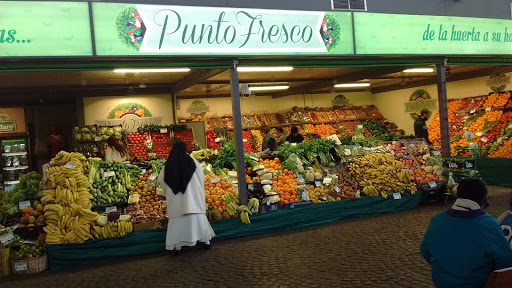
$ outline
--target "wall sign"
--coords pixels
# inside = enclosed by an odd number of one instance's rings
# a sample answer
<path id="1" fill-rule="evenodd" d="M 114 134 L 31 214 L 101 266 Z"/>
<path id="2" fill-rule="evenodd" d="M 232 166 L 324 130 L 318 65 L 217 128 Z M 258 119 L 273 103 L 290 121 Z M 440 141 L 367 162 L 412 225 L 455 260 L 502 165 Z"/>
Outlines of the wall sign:
<path id="1" fill-rule="evenodd" d="M 209 106 L 206 105 L 203 101 L 199 100 L 194 100 L 187 109 L 187 112 L 191 114 L 194 117 L 201 116 L 205 116 L 207 112 L 209 112 L 210 111 Z"/>
<path id="2" fill-rule="evenodd" d="M 134 115 L 141 118 L 147 117 L 151 117 L 152 115 L 148 109 L 142 105 L 137 103 L 131 102 L 129 103 L 124 103 L 120 104 L 113 109 L 109 114 L 107 118 L 110 119 L 119 119 L 127 115 Z"/>
<path id="3" fill-rule="evenodd" d="M 26 132 L 24 108 L 0 108 L 0 133 L 21 133 Z"/>
<path id="4" fill-rule="evenodd" d="M 505 55 L 512 54 L 512 20 L 458 17 L 409 15 L 369 13 L 356 12 L 354 16 L 355 39 L 356 53 L 360 55 L 386 54 L 401 55 L 411 54 L 422 55 Z"/>
<path id="5" fill-rule="evenodd" d="M 54 56 L 92 56 L 92 46 L 89 17 L 88 2 L 60 2 L 26 1 L 0 1 L 0 57 Z"/>
<path id="6" fill-rule="evenodd" d="M 317 55 L 328 54 L 346 55 L 353 54 L 352 24 L 350 12 L 325 12 L 224 8 L 175 6 L 121 4 L 117 3 L 93 3 L 96 51 L 100 55 L 138 55 L 142 54 L 159 55 L 198 55 L 202 54 L 217 55 L 242 55 L 269 54 L 282 55 L 313 54 Z"/>
<path id="7" fill-rule="evenodd" d="M 423 109 L 427 109 L 432 111 L 437 109 L 437 99 L 431 99 L 431 97 L 427 91 L 422 89 L 418 89 L 412 93 L 409 99 L 409 102 L 405 103 L 406 112 L 409 112 L 412 119 L 415 120 L 420 116 L 419 114 Z"/>
<path id="8" fill-rule="evenodd" d="M 495 71 L 497 72 L 492 73 L 486 83 L 487 86 L 490 87 L 493 92 L 501 92 L 505 90 L 508 83 L 509 85 L 510 81 L 510 77 L 507 77 L 506 74 L 500 71 Z"/>
<path id="9" fill-rule="evenodd" d="M 335 96 L 334 100 L 332 100 L 332 105 L 335 106 L 341 106 L 348 105 L 349 103 L 348 99 L 343 95 L 341 94 L 337 94 L 339 95 Z"/>

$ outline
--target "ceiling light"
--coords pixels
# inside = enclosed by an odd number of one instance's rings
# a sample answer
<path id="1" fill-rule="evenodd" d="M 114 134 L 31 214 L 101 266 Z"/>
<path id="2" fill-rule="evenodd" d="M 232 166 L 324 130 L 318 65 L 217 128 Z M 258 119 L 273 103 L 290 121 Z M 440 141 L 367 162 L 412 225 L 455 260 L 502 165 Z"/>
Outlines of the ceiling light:
<path id="1" fill-rule="evenodd" d="M 285 90 L 289 88 L 289 86 L 258 86 L 254 87 L 249 87 L 250 91 L 259 91 L 276 90 Z"/>
<path id="2" fill-rule="evenodd" d="M 290 71 L 294 69 L 293 67 L 237 67 L 237 70 L 240 72 L 279 72 Z"/>
<path id="3" fill-rule="evenodd" d="M 403 72 L 408 73 L 430 73 L 434 72 L 434 69 L 432 68 L 410 68 L 412 69 L 407 69 L 403 70 Z"/>
<path id="4" fill-rule="evenodd" d="M 165 72 L 188 72 L 192 69 L 186 68 L 150 68 L 148 69 L 118 69 L 112 70 L 116 73 L 146 73 Z"/>
<path id="5" fill-rule="evenodd" d="M 371 85 L 371 83 L 345 83 L 343 84 L 337 84 L 333 87 L 340 88 L 350 88 L 363 87 L 367 87 Z"/>

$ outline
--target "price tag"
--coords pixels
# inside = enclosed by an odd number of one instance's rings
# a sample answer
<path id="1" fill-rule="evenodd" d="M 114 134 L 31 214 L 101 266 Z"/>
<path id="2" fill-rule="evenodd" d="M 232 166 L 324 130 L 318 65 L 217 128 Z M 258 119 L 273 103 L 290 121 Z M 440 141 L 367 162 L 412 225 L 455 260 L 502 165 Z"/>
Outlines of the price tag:
<path id="1" fill-rule="evenodd" d="M 440 117 L 436 117 L 436 120 L 439 121 L 440 119 Z"/>
<path id="2" fill-rule="evenodd" d="M 160 128 L 160 132 L 161 134 L 168 133 L 168 132 L 167 128 Z"/>
<path id="3" fill-rule="evenodd" d="M 291 146 L 296 146 L 298 144 L 296 143 L 291 143 Z"/>
<path id="4" fill-rule="evenodd" d="M 216 137 L 215 142 L 218 142 L 216 143 L 220 142 L 221 138 L 217 138 Z"/>
<path id="5" fill-rule="evenodd" d="M 220 178 L 218 177 L 213 177 L 209 179 L 211 180 L 210 181 L 212 184 L 220 182 Z"/>
<path id="6" fill-rule="evenodd" d="M 399 200 L 403 197 L 401 197 L 401 193 L 397 192 L 396 192 L 394 193 L 393 194 L 393 199 L 395 200 Z"/>
<path id="7" fill-rule="evenodd" d="M 251 159 L 255 161 L 259 161 L 260 160 L 256 157 L 252 156 L 250 156 Z"/>
<path id="8" fill-rule="evenodd" d="M 31 207 L 31 205 L 30 201 L 23 201 L 19 202 L 19 208 L 20 210 L 24 208 Z"/>
<path id="9" fill-rule="evenodd" d="M 435 150 L 431 152 L 433 153 L 432 154 L 435 156 L 441 156 L 441 152 L 436 150 Z"/>
<path id="10" fill-rule="evenodd" d="M 299 175 L 297 178 L 297 182 L 304 183 L 304 179 L 302 175 Z"/>
<path id="11" fill-rule="evenodd" d="M 248 139 L 243 139 L 244 144 L 245 143 L 248 142 Z"/>
<path id="12" fill-rule="evenodd" d="M 334 186 L 334 190 L 338 193 L 341 191 L 339 187 L 338 186 Z"/>
<path id="13" fill-rule="evenodd" d="M 430 188 L 434 188 L 437 187 L 437 183 L 434 181 L 430 181 L 432 182 L 428 182 L 428 184 Z"/>
<path id="14" fill-rule="evenodd" d="M 112 177 L 115 176 L 115 172 L 113 171 L 107 171 L 105 172 L 104 173 L 104 178 Z"/>
<path id="15" fill-rule="evenodd" d="M 106 213 L 115 212 L 117 211 L 117 207 L 115 206 L 109 206 L 111 207 L 106 207 L 105 210 Z"/>
<path id="16" fill-rule="evenodd" d="M 12 232 L 6 234 L 0 235 L 0 243 L 5 244 L 6 244 L 13 240 L 14 238 L 14 236 Z"/>
<path id="17" fill-rule="evenodd" d="M 483 135 L 483 133 L 481 132 L 477 132 L 475 135 L 479 137 Z"/>
<path id="18" fill-rule="evenodd" d="M 330 185 L 332 182 L 332 178 L 327 178 L 327 177 L 323 179 L 323 184 L 326 185 Z"/>
<path id="19" fill-rule="evenodd" d="M 272 197 L 274 196 L 270 196 L 266 204 L 269 205 L 272 203 Z"/>
<path id="20" fill-rule="evenodd" d="M 250 190 L 254 190 L 255 188 L 255 184 L 253 183 L 248 183 L 248 189 Z"/>
<path id="21" fill-rule="evenodd" d="M 140 174 L 145 174 L 146 173 L 146 169 L 142 169 Z"/>
<path id="22" fill-rule="evenodd" d="M 345 154 L 349 156 L 352 154 L 350 149 L 346 148 L 345 150 Z"/>
<path id="23" fill-rule="evenodd" d="M 473 164 L 471 162 L 467 162 L 465 163 L 466 165 L 466 169 L 470 169 L 473 168 Z"/>
<path id="24" fill-rule="evenodd" d="M 100 136 L 95 136 L 95 141 L 98 142 L 102 140 L 102 137 Z"/>
<path id="25" fill-rule="evenodd" d="M 482 137 L 481 140 L 482 142 L 487 143 L 488 141 L 489 140 L 485 137 Z"/>
<path id="26" fill-rule="evenodd" d="M 487 112 L 491 111 L 492 108 L 490 107 L 486 107 L 485 110 Z"/>
<path id="27" fill-rule="evenodd" d="M 69 169 L 73 169 L 76 168 L 76 164 L 69 162 L 68 161 L 64 167 Z"/>
<path id="28" fill-rule="evenodd" d="M 17 272 L 22 271 L 26 271 L 27 269 L 27 263 L 24 261 L 16 261 L 14 267 L 15 271 Z"/>
<path id="29" fill-rule="evenodd" d="M 470 114 L 472 114 L 476 112 L 475 108 L 474 110 L 473 108 L 470 112 Z"/>
<path id="30" fill-rule="evenodd" d="M 389 152 L 394 156 L 395 156 L 395 152 L 396 151 L 392 150 Z"/>
<path id="31" fill-rule="evenodd" d="M 315 186 L 318 187 L 322 186 L 322 182 L 320 181 L 315 181 Z"/>

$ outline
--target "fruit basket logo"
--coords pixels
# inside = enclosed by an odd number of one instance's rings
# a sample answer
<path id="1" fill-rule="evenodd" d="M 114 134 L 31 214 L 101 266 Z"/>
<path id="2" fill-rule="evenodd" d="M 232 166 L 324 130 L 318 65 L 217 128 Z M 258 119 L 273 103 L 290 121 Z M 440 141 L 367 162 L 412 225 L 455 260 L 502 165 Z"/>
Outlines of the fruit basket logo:
<path id="1" fill-rule="evenodd" d="M 113 109 L 109 114 L 107 118 L 108 119 L 120 119 L 124 116 L 132 114 L 141 118 L 147 117 L 151 117 L 152 115 L 147 108 L 140 104 L 136 103 L 122 103 L 124 104 L 120 104 Z"/>
<path id="2" fill-rule="evenodd" d="M 326 13 L 323 19 L 320 29 L 320 34 L 325 45 L 329 51 L 336 47 L 338 43 L 338 39 L 341 32 L 340 26 L 333 16 L 328 13 Z"/>
<path id="3" fill-rule="evenodd" d="M 506 88 L 508 83 L 509 85 L 510 81 L 510 77 L 507 77 L 506 74 L 500 71 L 495 71 L 497 72 L 492 73 L 489 78 L 486 82 L 487 86 L 489 86 L 493 92 L 503 92 Z"/>
<path id="4" fill-rule="evenodd" d="M 133 5 L 132 7 L 128 7 L 121 12 L 119 14 L 116 20 L 116 26 L 117 34 L 122 42 L 127 46 L 136 50 L 139 51 L 141 45 L 143 41 L 146 30 L 146 27 L 139 13 Z"/>
<path id="5" fill-rule="evenodd" d="M 205 114 L 210 111 L 208 106 L 202 101 L 198 100 L 194 101 L 193 101 L 187 109 L 187 112 L 191 114 L 194 117 L 203 116 L 207 115 Z"/>
<path id="6" fill-rule="evenodd" d="M 431 111 L 437 108 L 437 99 L 432 99 L 427 91 L 422 89 L 418 89 L 412 93 L 409 99 L 409 102 L 405 103 L 406 108 L 406 112 L 411 112 L 410 115 L 413 120 L 415 120 L 420 116 L 418 112 L 425 108 Z"/>

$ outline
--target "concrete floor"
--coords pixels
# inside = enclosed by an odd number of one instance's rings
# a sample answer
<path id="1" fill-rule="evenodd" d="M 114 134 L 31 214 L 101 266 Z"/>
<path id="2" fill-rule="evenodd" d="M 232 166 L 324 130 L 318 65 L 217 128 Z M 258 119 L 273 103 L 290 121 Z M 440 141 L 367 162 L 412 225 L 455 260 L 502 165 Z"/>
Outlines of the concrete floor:
<path id="1" fill-rule="evenodd" d="M 41 273 L 37 275 L 21 277 L 12 277 L 0 281 L 0 287 L 7 288 L 35 286 L 39 288 L 46 287 L 208 287 L 418 287 L 434 287 L 430 278 L 430 268 L 419 252 L 419 247 L 426 229 L 432 216 L 448 207 L 444 205 L 428 205 L 414 210 L 340 222 L 323 226 L 291 232 L 230 240 L 218 243 L 209 251 L 188 251 L 179 257 L 164 253 L 156 254 L 99 265 L 84 267 L 74 270 Z M 487 210 L 494 218 L 509 208 L 510 188 L 490 187 L 490 205 Z"/>

